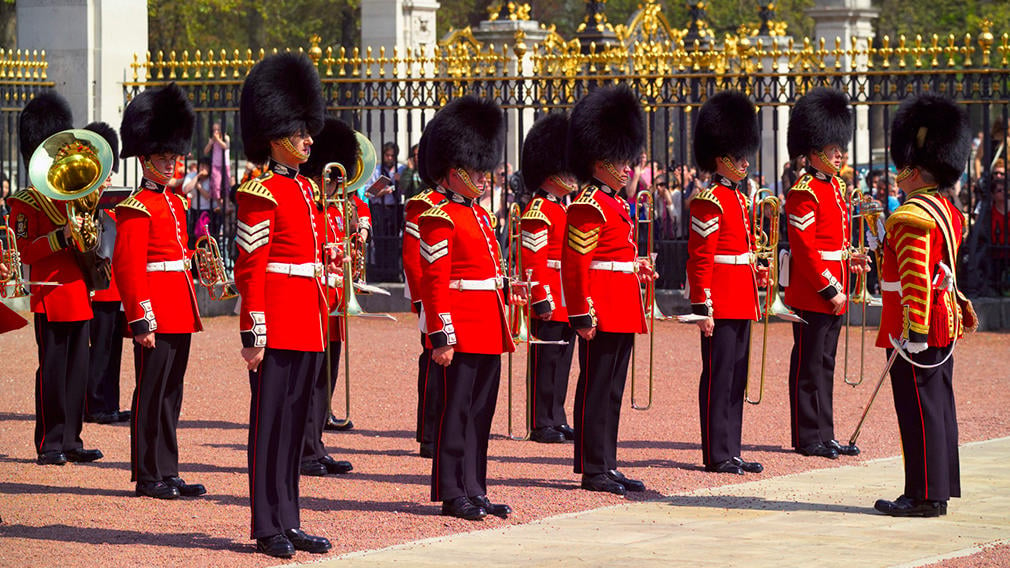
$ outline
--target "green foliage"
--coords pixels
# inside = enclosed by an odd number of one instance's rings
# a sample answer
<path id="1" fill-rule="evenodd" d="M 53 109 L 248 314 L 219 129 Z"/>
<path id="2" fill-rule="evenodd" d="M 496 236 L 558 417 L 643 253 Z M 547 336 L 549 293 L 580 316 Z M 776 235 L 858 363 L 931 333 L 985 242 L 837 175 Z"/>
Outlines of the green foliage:
<path id="1" fill-rule="evenodd" d="M 880 0 L 879 5 L 881 12 L 877 25 L 878 38 L 887 35 L 893 40 L 903 33 L 911 41 L 918 33 L 925 39 L 936 33 L 943 41 L 949 33 L 954 33 L 959 44 L 966 33 L 971 33 L 973 37 L 977 37 L 982 19 L 988 17 L 993 23 L 992 32 L 997 39 L 1002 33 L 1010 31 L 1010 3 L 1005 0 Z"/>

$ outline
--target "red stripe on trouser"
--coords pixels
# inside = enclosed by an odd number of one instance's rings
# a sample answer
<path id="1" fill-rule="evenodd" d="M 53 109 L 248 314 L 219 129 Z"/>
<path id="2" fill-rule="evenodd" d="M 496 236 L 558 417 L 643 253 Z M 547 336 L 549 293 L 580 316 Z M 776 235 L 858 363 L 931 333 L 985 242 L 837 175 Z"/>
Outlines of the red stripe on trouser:
<path id="1" fill-rule="evenodd" d="M 910 365 L 912 372 L 912 388 L 916 395 L 916 400 L 920 415 L 920 420 L 922 435 L 922 460 L 924 480 L 924 499 L 929 499 L 929 493 L 928 470 L 926 455 L 926 430 L 924 422 L 924 413 L 922 409 L 921 399 L 917 385 L 916 368 L 914 365 Z"/>
<path id="2" fill-rule="evenodd" d="M 585 370 L 585 386 L 583 390 L 582 411 L 581 415 L 579 419 L 580 423 L 579 434 L 580 458 L 580 471 L 585 473 L 585 469 L 584 465 L 585 461 L 585 418 L 586 402 L 588 398 L 589 382 L 590 377 L 589 358 L 590 345 L 591 341 L 586 340 L 585 358 L 585 362 L 583 366 Z"/>
<path id="3" fill-rule="evenodd" d="M 140 415 L 139 398 L 140 385 L 144 372 L 144 364 L 146 351 L 141 346 L 140 357 L 140 362 L 136 371 L 136 383 L 132 414 L 131 419 L 131 438 L 133 445 L 133 453 L 131 461 L 133 479 L 136 480 L 139 472 L 139 452 L 137 438 L 138 438 L 136 430 Z"/>
<path id="4" fill-rule="evenodd" d="M 442 435 L 444 427 L 444 420 L 447 404 L 447 392 L 448 394 L 446 366 L 442 366 L 443 374 L 443 404 L 442 411 L 440 416 L 438 438 L 436 445 L 436 450 L 434 454 L 434 478 L 435 500 L 440 500 L 439 468 L 440 464 L 439 456 L 441 451 Z"/>
<path id="5" fill-rule="evenodd" d="M 792 435 L 794 447 L 799 445 L 799 429 L 798 425 L 799 417 L 799 377 L 802 367 L 802 345 L 804 335 L 801 330 L 796 348 L 797 350 L 797 356 L 795 372 L 793 400 L 792 402 L 793 408 L 793 430 Z"/>
<path id="6" fill-rule="evenodd" d="M 254 408 L 256 414 L 253 429 L 253 441 L 252 445 L 253 453 L 252 467 L 250 469 L 250 507 L 251 513 L 250 530 L 251 536 L 255 531 L 255 509 L 256 505 L 255 498 L 255 477 L 257 469 L 256 466 L 256 457 L 258 445 L 258 436 L 259 416 L 262 380 L 262 369 L 263 363 L 261 361 L 259 370 L 255 371 L 257 377 L 256 396 Z"/>
<path id="7" fill-rule="evenodd" d="M 528 398 L 531 400 L 530 411 L 531 416 L 527 417 L 528 421 L 536 426 L 541 426 L 536 423 L 537 386 L 538 372 L 538 357 L 539 349 L 535 346 L 531 348 L 531 359 L 532 379 L 529 386 L 530 392 L 527 393 Z M 532 334 L 532 325 L 529 332 Z"/>
<path id="8" fill-rule="evenodd" d="M 426 423 L 425 417 L 427 406 L 428 382 L 430 379 L 430 369 L 432 362 L 431 356 L 429 352 L 429 356 L 426 360 L 424 386 L 423 384 L 422 392 L 420 430 L 420 436 L 422 443 L 424 439 L 424 430 Z"/>
<path id="9" fill-rule="evenodd" d="M 45 347 L 44 334 L 42 333 L 38 324 L 41 318 L 36 319 L 36 340 L 40 350 L 38 376 L 37 378 L 40 414 L 42 425 L 42 437 L 37 452 L 41 452 L 45 441 L 45 437 L 47 430 L 45 424 L 45 415 L 44 392 L 42 383 L 43 367 L 43 362 L 45 358 Z"/>
<path id="10" fill-rule="evenodd" d="M 706 445 L 708 450 L 708 455 L 703 457 L 703 462 L 710 465 L 712 439 L 711 438 L 711 392 L 714 372 L 712 364 L 712 356 L 714 337 L 711 336 L 709 341 L 708 364 L 709 370 L 707 399 L 706 416 L 706 438 L 708 442 Z"/>

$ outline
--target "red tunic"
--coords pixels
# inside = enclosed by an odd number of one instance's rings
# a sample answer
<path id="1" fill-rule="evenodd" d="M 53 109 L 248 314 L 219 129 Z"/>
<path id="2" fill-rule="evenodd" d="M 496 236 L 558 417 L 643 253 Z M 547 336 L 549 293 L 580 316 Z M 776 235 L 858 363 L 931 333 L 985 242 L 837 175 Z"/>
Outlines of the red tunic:
<path id="1" fill-rule="evenodd" d="M 743 319 L 756 320 L 759 316 L 756 272 L 754 268 L 748 198 L 743 193 L 730 188 L 730 181 L 718 175 L 716 181 L 708 188 L 692 197 L 690 204 L 691 228 L 688 245 L 689 257 L 687 268 L 689 295 L 693 313 L 720 319 Z"/>
<path id="2" fill-rule="evenodd" d="M 501 256 L 488 213 L 473 201 L 451 193 L 447 201 L 423 213 L 418 219 L 420 237 L 422 321 L 429 348 L 451 345 L 460 353 L 483 354 L 499 354 L 516 350 L 507 318 L 504 290 L 506 277 L 501 266 Z"/>
<path id="3" fill-rule="evenodd" d="M 241 296 L 240 330 L 244 347 L 261 347 L 321 353 L 324 349 L 324 316 L 329 312 L 322 280 L 322 247 L 318 225 L 322 222 L 322 214 L 316 205 L 318 190 L 315 184 L 292 169 L 273 161 L 265 174 L 244 184 L 237 190 L 238 218 L 237 240 L 239 255 L 235 265 L 235 280 Z"/>
<path id="4" fill-rule="evenodd" d="M 344 239 L 346 228 L 343 216 L 342 205 L 330 204 L 327 207 L 327 224 L 319 226 L 328 228 L 328 234 L 319 236 L 321 241 L 335 246 L 338 259 L 342 259 L 344 254 Z M 330 273 L 326 283 L 328 304 L 330 312 L 338 308 L 342 310 L 344 306 L 343 297 L 343 280 L 341 275 Z M 332 315 L 329 319 L 329 341 L 342 341 L 344 337 L 342 323 L 344 318 Z"/>
<path id="5" fill-rule="evenodd" d="M 122 298 L 124 312 L 132 334 L 137 335 L 149 332 L 170 333 L 192 333 L 202 329 L 190 268 L 192 252 L 189 247 L 186 219 L 187 204 L 185 199 L 161 185 L 144 178 L 139 190 L 117 207 L 117 235 L 113 258 L 114 276 Z"/>
<path id="6" fill-rule="evenodd" d="M 846 199 L 844 181 L 839 177 L 808 169 L 797 181 L 787 194 L 784 208 L 788 225 L 788 237 L 791 251 L 790 268 L 790 282 L 785 293 L 785 303 L 794 308 L 828 314 L 834 313 L 830 301 L 835 295 L 848 289 L 847 250 L 849 246 L 850 214 Z"/>
<path id="7" fill-rule="evenodd" d="M 405 225 L 403 234 L 402 255 L 406 286 L 406 295 L 411 299 L 413 312 L 419 313 L 420 296 L 421 262 L 418 220 L 421 214 L 438 204 L 446 201 L 445 195 L 437 190 L 428 189 L 408 200 L 405 206 Z"/>
<path id="8" fill-rule="evenodd" d="M 531 302 L 533 310 L 539 315 L 552 311 L 550 321 L 568 323 L 568 314 L 562 297 L 561 274 L 561 261 L 565 240 L 567 221 L 566 206 L 560 202 L 559 198 L 540 189 L 527 206 L 520 220 L 522 251 L 521 266 L 522 276 L 525 280 L 528 271 L 532 271 L 532 280 L 537 283 L 532 288 Z"/>
<path id="9" fill-rule="evenodd" d="M 883 259 L 881 269 L 882 307 L 881 322 L 876 343 L 878 347 L 891 348 L 890 338 L 905 338 L 912 342 L 925 343 L 932 347 L 944 347 L 963 334 L 962 317 L 956 285 L 948 290 L 939 289 L 941 282 L 932 283 L 938 273 L 937 265 L 942 262 L 953 269 L 962 237 L 964 217 L 947 199 L 932 191 L 912 192 L 906 200 L 887 220 Z"/>
<path id="10" fill-rule="evenodd" d="M 641 287 L 636 271 L 637 249 L 633 239 L 633 225 L 627 201 L 614 196 L 610 187 L 587 185 L 568 209 L 565 247 L 562 254 L 562 277 L 565 302 L 572 327 L 576 329 L 596 326 L 602 332 L 633 333 L 647 333 L 647 327 Z"/>
<path id="11" fill-rule="evenodd" d="M 41 195 L 33 187 L 9 196 L 10 214 L 22 262 L 30 267 L 29 280 L 37 282 L 58 282 L 59 286 L 30 286 L 31 297 L 30 304 L 31 312 L 45 314 L 49 322 L 69 322 L 90 320 L 93 316 L 88 288 L 85 283 L 83 274 L 77 263 L 72 243 L 67 243 L 62 231 L 67 222 L 66 202 L 54 201 Z"/>

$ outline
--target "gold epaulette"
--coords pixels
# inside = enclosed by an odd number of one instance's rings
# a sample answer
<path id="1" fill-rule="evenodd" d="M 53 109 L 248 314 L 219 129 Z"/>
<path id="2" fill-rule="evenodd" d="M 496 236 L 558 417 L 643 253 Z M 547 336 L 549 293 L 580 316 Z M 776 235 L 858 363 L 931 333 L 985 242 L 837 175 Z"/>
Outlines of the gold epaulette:
<path id="1" fill-rule="evenodd" d="M 521 220 L 540 221 L 551 227 L 552 224 L 547 215 L 542 212 L 541 207 L 544 201 L 542 197 L 538 197 L 531 201 L 527 209 L 523 214 Z"/>
<path id="2" fill-rule="evenodd" d="M 596 192 L 600 190 L 591 186 L 587 186 L 570 205 L 574 207 L 578 205 L 588 205 L 590 206 L 600 213 L 601 217 L 606 217 L 601 205 L 594 198 Z"/>
<path id="3" fill-rule="evenodd" d="M 815 202 L 819 202 L 816 193 L 810 185 L 810 183 L 812 176 L 808 174 L 803 174 L 792 187 L 789 191 L 789 193 L 796 192 L 808 192 Z"/>
<path id="4" fill-rule="evenodd" d="M 921 208 L 910 203 L 905 203 L 898 207 L 887 219 L 885 223 L 885 230 L 890 232 L 895 225 L 907 225 L 924 230 L 930 230 L 936 227 L 936 223 L 932 217 Z"/>
<path id="5" fill-rule="evenodd" d="M 179 195 L 179 197 L 183 204 L 186 210 L 188 210 L 190 206 L 190 201 L 188 197 L 184 195 Z"/>
<path id="6" fill-rule="evenodd" d="M 136 193 L 117 205 L 116 209 L 124 208 L 125 209 L 130 209 L 138 211 L 149 217 L 151 216 L 151 214 L 143 203 L 135 197 Z"/>
<path id="7" fill-rule="evenodd" d="M 692 201 L 697 200 L 709 202 L 715 205 L 721 213 L 723 210 L 721 204 L 711 188 L 706 188 L 695 194 L 691 198 Z"/>
<path id="8" fill-rule="evenodd" d="M 313 199 L 316 203 L 319 203 L 321 199 L 321 191 L 318 185 L 312 178 L 306 178 L 310 185 L 312 191 Z"/>
<path id="9" fill-rule="evenodd" d="M 8 197 L 9 200 L 15 200 L 20 201 L 32 208 L 38 210 L 40 209 L 40 205 L 36 197 L 37 196 L 37 192 L 31 189 L 24 189 Z"/>
<path id="10" fill-rule="evenodd" d="M 430 189 L 426 189 L 421 192 L 408 199 L 407 202 L 408 203 L 412 201 L 422 201 L 430 205 L 434 205 L 436 203 L 431 199 L 431 195 L 434 191 Z"/>
<path id="11" fill-rule="evenodd" d="M 847 185 L 844 179 L 841 175 L 836 175 L 835 178 L 839 184 L 839 188 L 843 195 L 849 196 L 848 195 Z"/>
<path id="12" fill-rule="evenodd" d="M 445 220 L 452 226 L 454 226 L 453 220 L 447 212 L 442 209 L 442 204 L 437 204 L 425 211 L 419 216 L 419 220 L 426 217 L 432 217 Z"/>
<path id="13" fill-rule="evenodd" d="M 262 182 L 269 178 L 270 174 L 269 173 L 259 178 L 248 181 L 244 183 L 237 189 L 236 194 L 247 194 L 268 200 L 276 205 L 278 203 L 270 191 Z"/>

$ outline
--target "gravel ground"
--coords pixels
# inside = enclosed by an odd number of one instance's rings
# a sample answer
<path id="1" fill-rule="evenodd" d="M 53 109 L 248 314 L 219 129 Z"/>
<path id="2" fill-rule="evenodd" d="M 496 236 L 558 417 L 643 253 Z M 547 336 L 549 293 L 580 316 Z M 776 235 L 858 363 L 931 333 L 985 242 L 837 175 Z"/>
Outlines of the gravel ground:
<path id="1" fill-rule="evenodd" d="M 33 374 L 38 361 L 30 327 L 0 337 L 0 493 L 0 566 L 267 566 L 279 561 L 254 553 L 249 538 L 248 486 L 245 472 L 249 387 L 240 357 L 236 318 L 205 319 L 206 331 L 194 337 L 179 432 L 181 475 L 188 481 L 206 484 L 210 493 L 206 497 L 165 502 L 135 497 L 129 478 L 129 425 L 84 425 L 85 446 L 101 448 L 106 458 L 92 464 L 41 467 L 34 464 Z M 489 494 L 493 501 L 510 503 L 516 512 L 508 519 L 472 523 L 439 516 L 439 506 L 428 501 L 430 462 L 417 456 L 414 429 L 417 332 L 413 316 L 399 314 L 399 322 L 361 319 L 351 327 L 353 432 L 325 433 L 325 442 L 335 458 L 352 460 L 355 470 L 347 476 L 302 479 L 302 528 L 332 539 L 335 554 L 378 548 L 418 539 L 511 524 L 614 504 L 619 498 L 579 490 L 571 468 L 572 446 L 510 441 L 506 436 L 506 380 L 503 376 L 489 453 Z M 655 386 L 652 410 L 638 413 L 624 403 L 618 456 L 623 472 L 646 482 L 650 490 L 627 499 L 645 500 L 740 480 L 702 471 L 697 421 L 698 337 L 696 327 L 661 322 L 656 331 Z M 766 475 L 781 475 L 900 454 L 889 385 L 884 387 L 858 439 L 863 455 L 834 461 L 801 457 L 789 451 L 788 398 L 785 379 L 792 336 L 787 323 L 770 326 L 768 370 L 763 404 L 745 408 L 743 458 L 763 462 Z M 1010 402 L 1010 355 L 1006 334 L 984 333 L 959 343 L 955 375 L 961 442 L 1010 436 L 1010 415 L 1002 411 Z M 854 389 L 841 383 L 841 361 L 835 391 L 836 436 L 844 442 L 851 433 L 884 363 L 883 351 L 873 348 L 869 331 L 864 385 Z M 974 555 L 944 562 L 947 567 L 1010 565 L 1010 546 L 991 546 Z M 128 408 L 133 389 L 132 349 L 124 353 L 122 408 Z M 639 393 L 645 393 L 648 339 L 639 339 Z M 858 327 L 851 340 L 852 370 L 858 366 Z M 525 368 L 525 353 L 518 353 L 513 364 L 518 371 Z M 566 407 L 571 411 L 575 382 L 573 375 Z M 305 562 L 319 558 L 300 552 L 294 560 Z M 525 396 L 517 370 L 516 398 Z M 865 495 L 866 503 L 893 495 Z"/>

